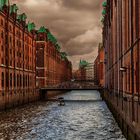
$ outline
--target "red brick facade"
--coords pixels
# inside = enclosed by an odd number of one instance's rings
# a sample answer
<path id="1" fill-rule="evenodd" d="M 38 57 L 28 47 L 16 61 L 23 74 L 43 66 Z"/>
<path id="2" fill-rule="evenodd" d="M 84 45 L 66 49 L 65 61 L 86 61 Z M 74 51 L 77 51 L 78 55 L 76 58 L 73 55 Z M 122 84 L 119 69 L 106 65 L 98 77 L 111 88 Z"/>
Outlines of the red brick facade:
<path id="1" fill-rule="evenodd" d="M 105 49 L 105 86 L 110 92 L 110 93 L 114 95 L 112 96 L 111 97 L 113 101 L 119 109 L 124 112 L 131 121 L 139 122 L 140 125 L 139 112 L 139 107 L 138 103 L 140 102 L 140 51 L 140 1 L 138 0 L 107 0 L 107 5 L 104 7 L 106 11 L 106 14 L 104 15 L 103 28 L 103 45 Z M 125 103 L 124 99 L 130 101 Z M 127 97 L 131 97 L 127 99 L 124 98 Z M 125 110 L 123 109 L 126 108 Z"/>
<path id="2" fill-rule="evenodd" d="M 73 72 L 73 78 L 77 81 L 85 81 L 86 79 L 86 69 L 84 68 L 79 68 L 78 70 L 74 71 Z"/>
<path id="3" fill-rule="evenodd" d="M 99 44 L 98 51 L 98 56 L 96 58 L 94 62 L 94 80 L 95 84 L 99 85 L 103 87 L 105 83 L 103 82 L 105 82 L 104 77 L 104 49 L 102 44 Z"/>
<path id="4" fill-rule="evenodd" d="M 47 32 L 50 32 L 46 30 L 45 28 L 46 32 L 42 33 L 38 33 L 37 37 L 36 46 L 36 56 L 37 76 L 37 86 L 42 87 L 50 87 L 55 86 L 61 83 L 66 81 L 70 81 L 72 76 L 72 67 L 71 63 L 67 58 L 63 59 L 61 56 L 61 52 L 58 52 L 60 51 L 56 49 L 56 45 L 58 45 L 50 41 L 49 40 L 47 36 Z"/>
<path id="5" fill-rule="evenodd" d="M 71 63 L 67 58 L 65 52 L 60 52 L 60 46 L 56 43 L 54 43 L 56 40 L 47 29 L 47 33 L 39 32 L 35 30 L 35 24 L 26 21 L 27 17 L 25 13 L 21 14 L 17 14 L 18 8 L 16 4 L 10 5 L 8 1 L 0 1 L 0 108 L 7 108 L 15 106 L 36 100 L 39 98 L 39 93 L 36 88 L 41 87 L 51 86 L 52 87 L 65 81 L 70 81 L 72 74 L 72 67 Z M 45 34 L 50 33 L 48 36 Z"/>
<path id="6" fill-rule="evenodd" d="M 140 8 L 140 4 L 139 0 L 127 0 L 129 1 L 121 0 L 116 0 L 110 1 L 108 0 L 107 11 L 107 12 L 104 23 L 103 34 L 103 42 L 105 49 L 105 53 L 106 67 L 105 71 L 106 87 L 110 89 L 113 89 L 117 91 L 119 90 L 129 94 L 137 94 L 137 96 L 140 92 L 140 73 L 139 75 L 140 67 L 140 50 L 139 52 L 140 47 L 140 43 L 139 39 L 140 35 Z M 125 72 L 121 71 L 121 68 L 125 68 Z"/>
<path id="7" fill-rule="evenodd" d="M 35 94 L 35 85 L 36 77 L 35 72 L 36 68 L 35 64 L 35 42 L 34 33 L 32 33 L 27 30 L 26 23 L 26 18 L 23 22 L 23 20 L 17 20 L 17 12 L 10 12 L 10 7 L 12 6 L 6 5 L 5 5 L 0 12 L 0 107 L 3 106 L 3 107 L 8 106 L 15 105 L 21 103 L 23 103 L 29 100 L 33 100 L 35 99 L 30 99 L 31 96 Z"/>

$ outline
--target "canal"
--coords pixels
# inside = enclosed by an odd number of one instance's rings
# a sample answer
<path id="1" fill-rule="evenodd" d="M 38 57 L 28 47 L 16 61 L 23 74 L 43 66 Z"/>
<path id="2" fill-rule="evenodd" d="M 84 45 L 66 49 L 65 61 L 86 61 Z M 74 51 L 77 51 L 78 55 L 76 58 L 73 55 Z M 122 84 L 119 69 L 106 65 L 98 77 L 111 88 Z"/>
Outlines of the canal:
<path id="1" fill-rule="evenodd" d="M 63 95 L 62 95 L 65 99 L 72 100 L 80 100 L 80 102 L 70 101 L 72 102 L 66 102 L 65 106 L 59 106 L 57 102 L 39 102 L 28 105 L 14 109 L 9 110 L 3 113 L 0 113 L 0 139 L 15 140 L 33 140 L 31 139 L 38 140 L 126 140 L 122 134 L 122 133 L 109 110 L 106 105 L 105 102 L 100 100 L 100 95 L 98 91 L 70 91 Z"/>

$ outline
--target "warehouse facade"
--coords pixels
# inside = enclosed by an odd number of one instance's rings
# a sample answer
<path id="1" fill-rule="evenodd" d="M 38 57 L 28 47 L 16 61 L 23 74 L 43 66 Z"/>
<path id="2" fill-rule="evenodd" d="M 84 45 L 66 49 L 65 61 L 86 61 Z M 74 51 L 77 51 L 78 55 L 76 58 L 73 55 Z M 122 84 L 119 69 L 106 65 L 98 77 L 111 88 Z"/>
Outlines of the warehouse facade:
<path id="1" fill-rule="evenodd" d="M 57 41 L 53 35 L 51 34 L 49 30 L 44 27 L 40 27 L 40 28 L 37 32 L 36 51 L 36 55 L 37 77 L 37 83 L 38 87 L 51 87 L 56 86 L 63 82 L 68 81 L 70 81 L 72 76 L 72 66 L 71 62 L 67 59 L 67 54 L 64 52 L 60 52 L 61 47 L 58 45 Z"/>
<path id="2" fill-rule="evenodd" d="M 35 85 L 36 77 L 35 72 L 36 68 L 35 59 L 35 35 L 33 31 L 32 32 L 28 30 L 28 26 L 31 24 L 26 25 L 26 18 L 27 18 L 25 13 L 18 15 L 17 14 L 18 6 L 17 8 L 16 4 L 10 6 L 8 1 L 1 1 L 0 6 L 0 50 L 0 102 L 2 108 L 3 108 L 7 106 L 13 106 L 17 104 L 21 104 L 29 101 L 35 100 L 36 96 L 35 95 Z"/>
<path id="3" fill-rule="evenodd" d="M 135 127 L 136 127 L 140 126 L 140 113 L 139 109 L 140 99 L 140 27 L 140 4 L 139 0 L 107 0 L 107 2 L 104 2 L 103 5 L 104 9 L 102 13 L 104 17 L 103 18 L 102 20 L 103 24 L 103 44 L 105 51 L 105 86 L 108 90 L 110 94 L 110 100 L 114 105 L 118 109 L 125 114 L 124 118 L 128 120 L 129 122 L 134 123 L 135 123 Z"/>

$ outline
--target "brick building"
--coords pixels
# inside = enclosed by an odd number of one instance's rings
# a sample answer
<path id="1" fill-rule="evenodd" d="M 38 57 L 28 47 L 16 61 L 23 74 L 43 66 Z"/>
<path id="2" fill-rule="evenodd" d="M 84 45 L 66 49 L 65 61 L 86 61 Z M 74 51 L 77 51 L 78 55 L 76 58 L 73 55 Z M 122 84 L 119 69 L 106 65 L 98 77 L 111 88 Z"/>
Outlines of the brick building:
<path id="1" fill-rule="evenodd" d="M 65 52 L 60 52 L 61 47 L 58 45 L 57 41 L 53 35 L 51 34 L 49 30 L 44 27 L 40 27 L 40 28 L 37 32 L 36 50 L 36 54 L 37 60 L 36 58 L 37 74 L 37 86 L 41 87 L 52 86 L 50 87 L 55 86 L 65 81 L 69 81 L 71 79 L 72 73 L 72 66 L 70 61 L 68 61 L 67 57 Z"/>
<path id="2" fill-rule="evenodd" d="M 18 15 L 17 12 L 18 8 L 16 4 L 10 5 L 8 0 L 6 1 L 2 0 L 1 2 L 0 0 L 0 107 L 13 106 L 17 104 L 21 104 L 30 100 L 30 101 L 35 99 L 32 98 L 37 98 L 34 96 L 35 92 L 35 83 L 36 79 L 35 72 L 36 68 L 35 63 L 35 39 L 34 28 L 30 28 L 35 24 L 31 23 L 26 24 L 26 18 L 27 18 L 25 13 Z"/>
<path id="3" fill-rule="evenodd" d="M 88 66 L 88 62 L 84 60 L 80 60 L 79 65 L 79 69 L 73 72 L 73 78 L 76 80 L 81 81 L 85 81 L 86 79 L 86 67 Z"/>
<path id="4" fill-rule="evenodd" d="M 89 81 L 94 82 L 94 67 L 93 63 L 89 63 L 87 67 L 85 68 L 86 70 L 86 81 Z"/>
<path id="5" fill-rule="evenodd" d="M 95 84 L 102 86 L 104 86 L 105 82 L 104 75 L 104 49 L 102 44 L 100 43 L 98 47 L 98 54 L 94 62 L 94 80 Z"/>
<path id="6" fill-rule="evenodd" d="M 132 121 L 139 122 L 140 120 L 138 116 L 140 115 L 137 107 L 136 107 L 138 102 L 140 101 L 140 66 L 140 1 L 138 0 L 107 0 L 107 2 L 104 2 L 103 5 L 104 9 L 102 14 L 104 16 L 102 20 L 103 24 L 103 45 L 105 49 L 105 63 L 106 61 L 105 70 L 105 87 L 112 93 L 114 98 L 116 98 L 116 103 L 123 111 L 125 104 L 126 106 L 125 101 L 123 101 L 124 96 L 125 97 L 130 97 L 130 102 L 128 107 L 129 109 L 130 110 L 126 110 L 127 115 Z M 131 103 L 132 106 L 130 106 Z"/>

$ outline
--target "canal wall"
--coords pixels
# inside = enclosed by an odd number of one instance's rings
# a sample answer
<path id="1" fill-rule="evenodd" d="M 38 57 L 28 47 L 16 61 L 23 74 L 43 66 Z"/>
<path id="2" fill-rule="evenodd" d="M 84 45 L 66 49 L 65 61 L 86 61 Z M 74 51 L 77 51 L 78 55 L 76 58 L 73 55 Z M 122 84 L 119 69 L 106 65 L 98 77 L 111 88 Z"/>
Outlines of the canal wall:
<path id="1" fill-rule="evenodd" d="M 66 93 L 64 92 L 68 92 L 68 90 L 66 91 L 65 90 L 61 91 L 55 91 L 57 90 L 53 91 L 52 90 L 50 91 L 46 91 L 42 93 L 41 93 L 39 89 L 35 89 L 37 90 L 32 91 L 34 90 L 29 90 L 22 92 L 21 90 L 11 94 L 11 93 L 0 94 L 0 111 L 16 107 L 24 105 L 29 103 L 34 102 L 41 100 L 47 100 L 48 98 L 52 98 L 59 95 Z"/>
<path id="2" fill-rule="evenodd" d="M 1 93 L 0 96 L 0 111 L 16 107 L 24 105 L 29 103 L 34 102 L 41 100 L 47 100 L 48 98 L 52 98 L 59 95 L 63 94 L 68 91 L 46 91 L 42 94 L 41 94 L 39 89 L 36 89 L 34 92 L 31 90 L 32 91 L 28 90 L 25 92 L 17 91 L 16 93 L 12 94 L 9 93 L 8 95 L 8 93 L 3 95 Z"/>
<path id="3" fill-rule="evenodd" d="M 107 104 L 109 108 L 116 120 L 123 133 L 128 140 L 140 140 L 140 103 L 139 105 L 137 99 L 134 99 L 134 105 L 135 109 L 133 113 L 132 112 L 132 100 L 130 96 L 126 97 L 121 97 L 113 92 L 106 90 L 102 90 L 101 93 L 102 98 L 104 99 Z"/>
<path id="4" fill-rule="evenodd" d="M 8 92 L 4 94 L 0 94 L 0 111 L 15 107 L 19 106 L 33 102 L 38 101 L 40 98 L 39 90 L 37 89 L 35 90 L 27 90 L 23 92 L 20 90 L 21 91 L 17 91 L 13 93 L 8 93 Z"/>

